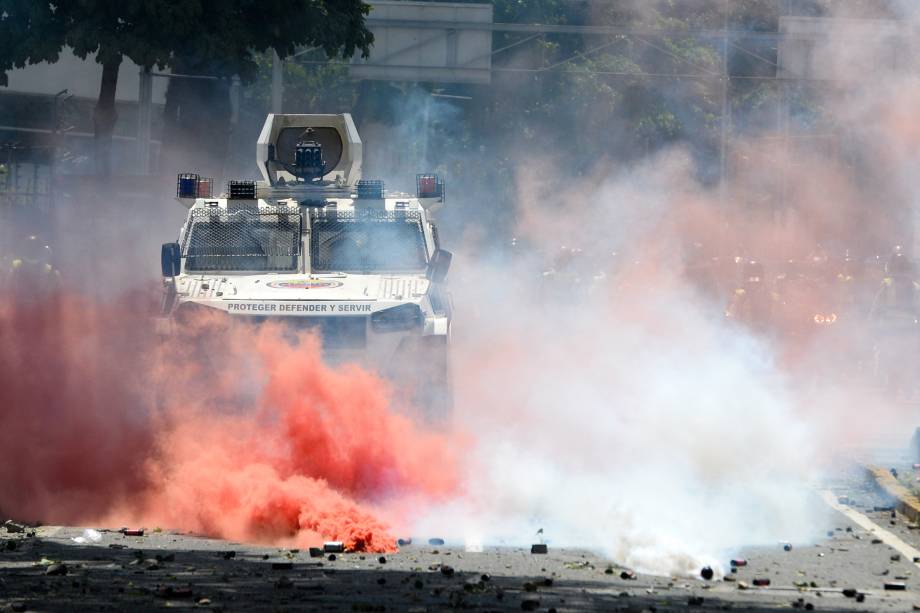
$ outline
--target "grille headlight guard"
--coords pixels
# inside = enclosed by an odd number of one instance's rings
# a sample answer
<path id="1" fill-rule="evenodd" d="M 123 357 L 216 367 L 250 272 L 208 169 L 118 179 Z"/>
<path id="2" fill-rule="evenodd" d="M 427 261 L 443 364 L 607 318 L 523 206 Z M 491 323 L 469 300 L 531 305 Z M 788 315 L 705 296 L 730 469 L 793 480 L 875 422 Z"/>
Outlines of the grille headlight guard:
<path id="1" fill-rule="evenodd" d="M 410 303 L 393 307 L 376 312 L 371 315 L 371 323 L 372 327 L 375 332 L 388 332 L 409 330 L 422 325 L 424 319 L 420 308 L 418 304 Z"/>

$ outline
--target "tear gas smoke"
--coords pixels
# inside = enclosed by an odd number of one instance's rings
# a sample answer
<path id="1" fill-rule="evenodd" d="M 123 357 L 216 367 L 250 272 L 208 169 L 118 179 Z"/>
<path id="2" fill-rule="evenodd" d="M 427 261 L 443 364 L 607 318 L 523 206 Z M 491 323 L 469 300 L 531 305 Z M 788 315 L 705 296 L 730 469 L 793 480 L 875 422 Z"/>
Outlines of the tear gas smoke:
<path id="1" fill-rule="evenodd" d="M 620 176 L 607 173 L 587 191 L 575 189 L 551 201 L 524 198 L 522 236 L 532 242 L 548 235 L 559 244 L 583 246 L 585 260 L 579 273 L 558 271 L 540 277 L 529 261 L 507 261 L 495 266 L 463 261 L 454 278 L 454 290 L 470 308 L 458 313 L 455 357 L 460 422 L 477 436 L 468 497 L 436 511 L 423 524 L 428 531 L 481 542 L 526 543 L 540 527 L 553 545 L 590 546 L 633 568 L 663 574 L 696 574 L 703 565 L 719 566 L 739 543 L 774 543 L 780 539 L 808 541 L 822 528 L 823 513 L 808 490 L 819 460 L 810 422 L 800 413 L 797 399 L 787 387 L 768 342 L 724 321 L 720 308 L 698 294 L 681 274 L 679 227 L 672 219 L 676 199 L 707 196 L 688 179 L 686 157 L 670 154 Z M 620 251 L 642 259 L 624 271 L 615 271 L 611 253 Z"/>
<path id="2" fill-rule="evenodd" d="M 603 159 L 591 171 L 566 174 L 567 160 L 518 151 L 515 211 L 517 247 L 491 254 L 472 232 L 460 252 L 452 282 L 458 305 L 454 334 L 459 426 L 476 434 L 468 465 L 467 496 L 434 509 L 418 528 L 474 543 L 528 544 L 539 528 L 554 544 L 591 546 L 626 564 L 651 572 L 685 574 L 726 559 L 737 545 L 811 540 L 826 529 L 827 511 L 810 490 L 825 468 L 840 460 L 840 448 L 867 444 L 884 431 L 912 431 L 912 416 L 868 384 L 876 333 L 865 317 L 882 276 L 865 261 L 910 238 L 915 196 L 917 78 L 907 71 L 879 71 L 859 82 L 853 78 L 853 55 L 869 65 L 890 64 L 890 46 L 849 31 L 846 23 L 817 50 L 814 62 L 839 67 L 838 81 L 809 85 L 814 102 L 826 115 L 823 128 L 837 132 L 845 123 L 850 141 L 827 148 L 820 137 L 791 141 L 746 138 L 732 144 L 737 155 L 726 197 L 700 184 L 691 158 L 677 147 L 625 169 Z M 806 289 L 785 283 L 774 328 L 766 332 L 724 319 L 721 312 L 740 272 L 732 260 L 765 259 L 771 291 L 788 266 L 830 257 L 838 259 L 850 249 L 863 267 L 849 298 L 834 281 Z M 713 293 L 690 276 L 693 243 L 703 244 L 710 267 L 723 283 Z M 836 328 L 817 331 L 811 319 L 834 309 Z M 577 262 L 553 263 L 561 245 L 580 250 Z M 843 147 L 859 151 L 859 157 L 839 153 Z"/>
<path id="3" fill-rule="evenodd" d="M 902 237 L 915 205 L 915 175 L 920 139 L 913 111 L 920 99 L 920 82 L 905 71 L 882 74 L 869 83 L 829 87 L 815 94 L 833 124 L 847 126 L 863 157 L 855 162 L 814 149 L 750 138 L 734 144 L 739 160 L 723 201 L 718 191 L 702 185 L 690 156 L 678 146 L 625 168 L 605 159 L 573 178 L 562 161 L 521 151 L 515 158 L 518 208 L 502 213 L 517 220 L 518 253 L 489 249 L 472 230 L 460 244 L 452 282 L 457 311 L 454 328 L 455 422 L 447 432 L 431 433 L 394 408 L 387 383 L 355 366 L 328 367 L 312 337 L 290 337 L 274 326 L 221 328 L 221 321 L 200 320 L 188 342 L 161 349 L 146 332 L 150 327 L 134 299 L 91 301 L 68 292 L 38 304 L 21 295 L 0 308 L 0 398 L 5 414 L 0 437 L 0 509 L 21 518 L 60 522 L 142 522 L 238 539 L 304 544 L 330 538 L 368 549 L 391 549 L 396 529 L 476 543 L 529 544 L 539 528 L 552 545 L 588 546 L 641 571 L 694 575 L 704 564 L 717 568 L 741 545 L 810 540 L 825 529 L 826 512 L 810 490 L 841 444 L 857 444 L 910 417 L 866 384 L 853 366 L 871 353 L 871 331 L 863 321 L 840 327 L 843 345 L 780 327 L 767 332 L 724 318 L 725 296 L 734 290 L 735 257 L 764 259 L 772 277 L 787 259 L 802 260 L 819 248 L 875 254 Z M 692 277 L 688 261 L 693 243 L 701 243 L 720 278 L 714 289 Z M 552 262 L 561 245 L 581 249 L 574 262 Z M 810 316 L 828 298 L 805 296 L 798 307 Z M 834 41 L 814 57 L 839 58 Z M 418 107 L 430 115 L 446 107 L 440 103 Z M 379 132 L 368 143 L 390 141 Z M 872 297 L 871 282 L 858 293 Z M 759 207 L 754 195 L 774 204 Z"/>
<path id="4" fill-rule="evenodd" d="M 224 328 L 210 317 L 191 324 L 194 345 L 158 347 L 138 300 L 102 304 L 64 293 L 11 300 L 0 309 L 0 365 L 4 427 L 0 433 L 0 507 L 9 515 L 48 522 L 102 522 L 112 525 L 145 523 L 231 538 L 305 546 L 338 539 L 353 549 L 392 550 L 396 542 L 374 508 L 395 496 L 426 498 L 446 495 L 456 488 L 454 445 L 448 437 L 424 431 L 390 409 L 388 386 L 378 378 L 351 366 L 335 370 L 323 365 L 316 340 L 308 336 L 292 338 L 274 326 Z"/>

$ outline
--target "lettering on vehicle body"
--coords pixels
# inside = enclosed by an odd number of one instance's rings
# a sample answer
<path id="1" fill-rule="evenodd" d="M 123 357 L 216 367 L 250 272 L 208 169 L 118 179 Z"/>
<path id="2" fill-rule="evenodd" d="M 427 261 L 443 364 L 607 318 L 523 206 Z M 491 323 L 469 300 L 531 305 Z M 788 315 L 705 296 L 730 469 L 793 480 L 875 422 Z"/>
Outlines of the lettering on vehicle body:
<path id="1" fill-rule="evenodd" d="M 372 305 L 368 303 L 337 303 L 269 302 L 265 301 L 249 302 L 234 302 L 228 302 L 228 312 L 268 313 L 315 313 L 338 314 L 367 314 L 372 312 Z"/>

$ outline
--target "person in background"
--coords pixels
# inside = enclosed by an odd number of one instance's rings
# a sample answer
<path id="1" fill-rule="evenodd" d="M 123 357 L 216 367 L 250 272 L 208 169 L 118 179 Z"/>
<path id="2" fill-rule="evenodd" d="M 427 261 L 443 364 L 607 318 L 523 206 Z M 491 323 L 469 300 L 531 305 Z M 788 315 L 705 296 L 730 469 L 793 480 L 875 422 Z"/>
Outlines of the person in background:
<path id="1" fill-rule="evenodd" d="M 60 285 L 60 273 L 52 264 L 52 249 L 37 235 L 29 235 L 24 238 L 16 251 L 5 262 L 6 273 L 4 281 L 4 290 L 19 297 L 40 296 L 58 289 Z"/>

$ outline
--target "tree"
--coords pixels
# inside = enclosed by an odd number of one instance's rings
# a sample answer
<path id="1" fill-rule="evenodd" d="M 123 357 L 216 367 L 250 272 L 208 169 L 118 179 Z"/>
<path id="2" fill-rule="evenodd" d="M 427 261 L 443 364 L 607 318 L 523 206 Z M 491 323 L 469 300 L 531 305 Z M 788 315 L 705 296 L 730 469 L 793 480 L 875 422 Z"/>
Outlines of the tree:
<path id="1" fill-rule="evenodd" d="M 374 37 L 363 24 L 369 7 L 360 0 L 61 0 L 52 3 L 39 0 L 0 0 L 0 85 L 6 84 L 6 71 L 35 63 L 57 61 L 63 48 L 70 47 L 78 58 L 85 58 L 93 54 L 103 69 L 99 95 L 94 114 L 97 175 L 108 176 L 111 171 L 110 155 L 112 134 L 116 120 L 115 97 L 119 67 L 125 56 L 145 69 L 199 63 L 224 75 L 238 74 L 246 80 L 255 74 L 255 53 L 274 48 L 282 55 L 290 54 L 299 45 L 319 46 L 331 55 L 341 52 L 349 56 L 359 49 L 366 54 Z"/>
<path id="2" fill-rule="evenodd" d="M 166 123 L 167 158 L 173 163 L 186 157 L 194 157 L 196 165 L 213 165 L 224 160 L 228 142 L 227 129 L 230 123 L 230 78 L 237 75 L 246 83 L 257 79 L 268 52 L 273 49 L 282 57 L 290 56 L 300 47 L 316 48 L 330 58 L 340 56 L 349 57 L 360 50 L 366 58 L 374 37 L 363 23 L 371 7 L 360 0 L 301 0 L 294 2 L 283 0 L 260 1 L 246 0 L 200 0 L 205 12 L 198 25 L 199 35 L 188 37 L 177 46 L 171 64 L 176 73 L 206 78 L 172 79 L 167 94 Z"/>
<path id="3" fill-rule="evenodd" d="M 57 61 L 63 48 L 70 47 L 76 56 L 83 59 L 94 54 L 97 62 L 103 66 L 99 97 L 94 112 L 96 174 L 107 177 L 111 171 L 111 138 L 117 118 L 115 103 L 118 73 L 123 57 L 129 57 L 136 63 L 147 68 L 166 65 L 176 40 L 184 33 L 169 27 L 174 23 L 181 23 L 179 2 L 136 0 L 107 1 L 101 0 L 68 1 L 53 3 L 31 0 L 0 0 L 0 84 L 6 84 L 6 70 L 36 63 Z"/>

